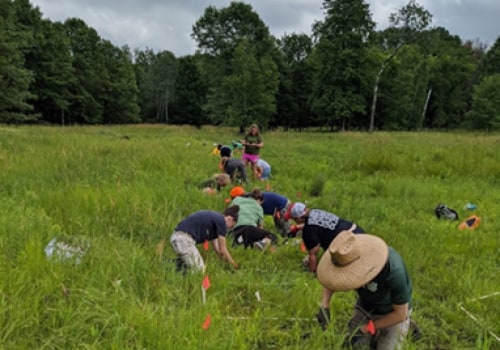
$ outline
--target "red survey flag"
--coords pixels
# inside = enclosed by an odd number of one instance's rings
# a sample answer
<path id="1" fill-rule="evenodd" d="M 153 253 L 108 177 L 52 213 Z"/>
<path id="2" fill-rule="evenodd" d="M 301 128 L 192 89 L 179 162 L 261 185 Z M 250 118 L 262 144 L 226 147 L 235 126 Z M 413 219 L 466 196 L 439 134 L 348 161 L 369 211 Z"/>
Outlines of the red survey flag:
<path id="1" fill-rule="evenodd" d="M 208 240 L 205 240 L 203 244 L 203 249 L 206 251 L 210 250 L 209 249 L 209 245 Z"/>
<path id="2" fill-rule="evenodd" d="M 306 252 L 306 248 L 304 242 L 301 242 L 300 249 L 302 252 Z"/>
<path id="3" fill-rule="evenodd" d="M 374 324 L 372 320 L 371 320 L 367 323 L 366 327 L 366 331 L 371 335 L 375 335 L 375 328 Z"/>
<path id="4" fill-rule="evenodd" d="M 202 287 L 207 291 L 210 286 L 210 281 L 208 275 L 206 275 L 203 280 L 202 285 Z"/>
<path id="5" fill-rule="evenodd" d="M 206 330 L 210 327 L 211 321 L 211 316 L 212 315 L 208 314 L 203 324 L 202 328 L 205 330 Z"/>

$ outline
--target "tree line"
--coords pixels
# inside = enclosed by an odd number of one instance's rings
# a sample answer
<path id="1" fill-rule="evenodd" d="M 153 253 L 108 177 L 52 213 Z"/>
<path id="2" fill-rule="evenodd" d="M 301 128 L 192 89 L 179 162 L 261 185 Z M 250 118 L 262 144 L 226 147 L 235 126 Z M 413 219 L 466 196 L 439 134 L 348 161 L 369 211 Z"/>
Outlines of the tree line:
<path id="1" fill-rule="evenodd" d="M 319 127 L 331 130 L 369 130 L 471 129 L 500 130 L 500 36 L 490 48 L 480 42 L 465 42 L 442 27 L 431 27 L 432 14 L 413 0 L 389 16 L 389 28 L 377 31 L 366 2 L 362 0 L 323 0 L 324 18 L 312 24 L 312 35 L 292 33 L 277 39 L 271 35 L 267 26 L 249 4 L 234 1 L 224 8 L 208 7 L 192 27 L 192 38 L 198 43 L 195 54 L 178 57 L 168 50 L 158 52 L 115 46 L 80 19 L 71 18 L 62 23 L 43 19 L 41 11 L 27 0 L 0 0 L 0 123 L 99 124 L 150 123 L 245 126 L 255 122 L 264 128 L 296 128 Z"/>

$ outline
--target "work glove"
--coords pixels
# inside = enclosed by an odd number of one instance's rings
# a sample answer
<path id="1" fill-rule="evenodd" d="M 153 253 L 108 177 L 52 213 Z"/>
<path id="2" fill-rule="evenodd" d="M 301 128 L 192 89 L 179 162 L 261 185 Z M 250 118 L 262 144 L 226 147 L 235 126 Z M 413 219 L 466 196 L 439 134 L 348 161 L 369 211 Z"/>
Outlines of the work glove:
<path id="1" fill-rule="evenodd" d="M 316 315 L 317 320 L 321 327 L 323 331 L 325 331 L 330 321 L 330 309 L 328 308 L 320 307 L 318 312 Z"/>
<path id="2" fill-rule="evenodd" d="M 290 231 L 288 232 L 288 236 L 290 237 L 294 237 L 296 236 L 298 231 L 300 231 L 300 230 L 297 225 L 296 226 L 295 224 L 290 226 Z"/>

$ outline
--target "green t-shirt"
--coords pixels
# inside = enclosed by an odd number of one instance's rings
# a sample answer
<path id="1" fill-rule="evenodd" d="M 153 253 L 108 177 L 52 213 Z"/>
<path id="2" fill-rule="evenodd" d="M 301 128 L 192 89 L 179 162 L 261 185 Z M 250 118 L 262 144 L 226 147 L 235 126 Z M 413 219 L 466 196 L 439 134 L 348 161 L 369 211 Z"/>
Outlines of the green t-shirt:
<path id="1" fill-rule="evenodd" d="M 408 303 L 410 309 L 411 307 L 412 283 L 404 263 L 401 257 L 393 248 L 389 247 L 389 257 L 387 263 L 377 277 L 372 281 L 357 290 L 361 306 L 368 312 L 377 315 L 384 315 L 393 311 L 392 304 L 401 305 Z"/>
<path id="2" fill-rule="evenodd" d="M 246 226 L 259 226 L 264 220 L 264 215 L 262 206 L 254 199 L 252 198 L 237 196 L 239 197 L 234 198 L 231 205 L 239 205 L 238 219 L 236 225 L 233 227 Z"/>
<path id="3" fill-rule="evenodd" d="M 245 153 L 255 155 L 259 154 L 260 147 L 254 146 L 255 145 L 261 143 L 263 139 L 261 135 L 256 135 L 254 136 L 248 133 L 245 137 L 246 144 L 245 147 Z"/>

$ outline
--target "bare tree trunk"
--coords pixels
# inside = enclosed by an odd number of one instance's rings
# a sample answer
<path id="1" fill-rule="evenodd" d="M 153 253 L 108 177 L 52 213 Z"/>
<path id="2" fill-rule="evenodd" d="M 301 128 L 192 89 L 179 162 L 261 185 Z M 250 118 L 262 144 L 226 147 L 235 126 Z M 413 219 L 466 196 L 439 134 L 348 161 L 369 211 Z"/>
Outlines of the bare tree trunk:
<path id="1" fill-rule="evenodd" d="M 430 99 L 432 92 L 432 86 L 428 91 L 424 105 L 421 117 L 420 128 L 423 128 L 424 120 L 425 120 L 426 112 L 428 107 L 428 103 Z"/>
<path id="2" fill-rule="evenodd" d="M 388 63 L 393 59 L 404 44 L 399 44 L 394 50 L 390 56 L 384 60 L 379 71 L 376 76 L 374 88 L 373 92 L 373 96 L 370 116 L 369 133 L 373 132 L 374 128 L 374 123 L 376 106 L 377 102 L 378 94 L 378 88 L 381 77 Z"/>

